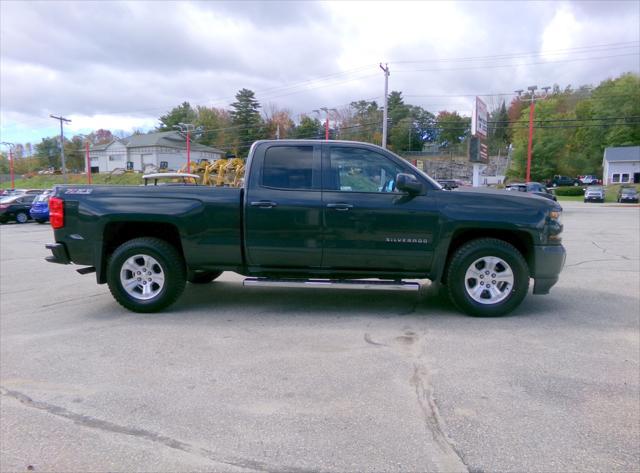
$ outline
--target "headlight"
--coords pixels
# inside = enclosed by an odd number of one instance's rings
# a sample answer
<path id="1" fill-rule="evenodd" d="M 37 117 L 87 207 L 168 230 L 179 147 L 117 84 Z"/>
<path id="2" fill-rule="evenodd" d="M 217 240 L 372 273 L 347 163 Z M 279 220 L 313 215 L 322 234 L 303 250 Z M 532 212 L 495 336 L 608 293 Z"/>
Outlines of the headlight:
<path id="1" fill-rule="evenodd" d="M 562 220 L 562 211 L 551 211 L 549 214 L 550 223 L 548 227 L 548 236 L 549 240 L 557 242 L 561 242 L 561 234 L 563 229 Z"/>
<path id="2" fill-rule="evenodd" d="M 550 219 L 554 220 L 561 224 L 562 222 L 562 211 L 551 211 L 549 215 Z"/>

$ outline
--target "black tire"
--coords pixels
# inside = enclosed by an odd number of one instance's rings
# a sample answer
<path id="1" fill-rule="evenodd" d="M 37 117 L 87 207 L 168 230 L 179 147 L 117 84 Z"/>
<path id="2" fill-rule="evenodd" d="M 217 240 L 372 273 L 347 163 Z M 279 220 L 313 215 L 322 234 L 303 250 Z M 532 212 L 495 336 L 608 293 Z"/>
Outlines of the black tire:
<path id="1" fill-rule="evenodd" d="M 17 212 L 15 216 L 15 218 L 16 222 L 20 224 L 25 223 L 29 220 L 29 215 L 24 212 Z"/>
<path id="2" fill-rule="evenodd" d="M 213 272 L 209 271 L 199 271 L 195 272 L 189 271 L 187 275 L 187 281 L 193 284 L 204 284 L 209 283 L 218 278 L 222 273 L 222 271 L 217 271 Z"/>
<path id="3" fill-rule="evenodd" d="M 107 269 L 107 282 L 110 290 L 116 301 L 124 307 L 134 312 L 147 313 L 159 311 L 174 303 L 183 292 L 186 284 L 186 270 L 184 260 L 175 247 L 163 240 L 149 237 L 131 239 L 119 246 L 109 258 Z M 149 299 L 143 300 L 128 293 L 121 281 L 121 271 L 126 261 L 136 255 L 149 256 L 156 260 L 158 273 L 163 273 L 164 277 L 163 285 L 158 289 L 158 293 Z"/>
<path id="4" fill-rule="evenodd" d="M 502 240 L 491 238 L 481 238 L 469 242 L 457 249 L 453 255 L 447 268 L 446 279 L 450 299 L 460 310 L 472 316 L 485 317 L 494 317 L 506 315 L 515 309 L 522 301 L 528 292 L 529 280 L 529 269 L 526 261 L 520 252 L 512 245 Z M 466 272 L 475 261 L 484 257 L 496 257 L 501 259 L 509 265 L 513 274 L 513 283 L 510 290 L 505 298 L 495 303 L 480 303 L 473 299 L 467 290 Z"/>

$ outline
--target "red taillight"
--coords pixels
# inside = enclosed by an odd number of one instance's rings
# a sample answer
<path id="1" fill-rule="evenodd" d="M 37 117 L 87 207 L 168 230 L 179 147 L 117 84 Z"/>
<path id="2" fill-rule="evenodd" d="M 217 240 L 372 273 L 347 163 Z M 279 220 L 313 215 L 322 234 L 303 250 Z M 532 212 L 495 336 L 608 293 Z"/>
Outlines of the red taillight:
<path id="1" fill-rule="evenodd" d="M 49 201 L 49 217 L 52 228 L 57 229 L 64 227 L 64 202 L 61 198 L 52 197 Z"/>

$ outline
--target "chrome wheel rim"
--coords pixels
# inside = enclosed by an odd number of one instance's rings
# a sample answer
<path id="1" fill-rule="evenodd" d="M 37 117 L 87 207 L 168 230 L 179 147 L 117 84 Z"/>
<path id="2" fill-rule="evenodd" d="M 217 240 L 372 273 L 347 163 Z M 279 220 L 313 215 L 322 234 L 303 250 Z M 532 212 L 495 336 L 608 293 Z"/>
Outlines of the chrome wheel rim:
<path id="1" fill-rule="evenodd" d="M 128 295 L 138 300 L 148 300 L 158 295 L 163 289 L 165 282 L 165 274 L 161 265 L 156 259 L 148 255 L 138 254 L 127 259 L 123 264 L 120 271 L 120 281 L 123 288 Z"/>
<path id="2" fill-rule="evenodd" d="M 496 304 L 506 299 L 512 291 L 514 284 L 514 275 L 512 269 L 507 262 L 498 257 L 492 256 L 485 256 L 474 261 L 468 268 L 465 275 L 465 288 L 469 296 L 475 301 L 481 304 Z"/>

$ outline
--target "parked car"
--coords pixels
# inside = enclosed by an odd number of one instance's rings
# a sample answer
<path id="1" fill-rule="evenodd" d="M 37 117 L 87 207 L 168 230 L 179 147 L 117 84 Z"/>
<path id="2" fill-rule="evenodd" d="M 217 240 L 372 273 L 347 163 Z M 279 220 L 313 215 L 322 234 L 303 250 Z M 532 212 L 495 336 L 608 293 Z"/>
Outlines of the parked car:
<path id="1" fill-rule="evenodd" d="M 601 180 L 596 177 L 597 176 L 591 175 L 586 175 L 584 176 L 579 176 L 579 178 L 580 182 L 584 185 L 599 185 L 601 184 Z"/>
<path id="2" fill-rule="evenodd" d="M 31 217 L 29 213 L 32 203 L 37 196 L 34 194 L 24 194 L 22 195 L 16 195 L 5 197 L 0 200 L 0 223 L 6 223 L 14 219 L 18 223 L 26 223 Z"/>
<path id="3" fill-rule="evenodd" d="M 29 212 L 31 217 L 37 222 L 41 224 L 46 223 L 49 219 L 49 198 L 52 191 L 47 191 L 42 194 L 37 196 L 34 200 Z"/>
<path id="4" fill-rule="evenodd" d="M 437 181 L 443 188 L 447 190 L 451 190 L 455 189 L 459 187 L 457 181 L 452 179 L 446 180 L 448 179 L 442 179 Z"/>
<path id="5" fill-rule="evenodd" d="M 535 182 L 531 182 L 527 183 L 512 183 L 507 185 L 505 189 L 509 191 L 513 191 L 526 192 L 553 200 L 553 201 L 557 201 L 557 197 L 548 190 L 543 184 Z"/>
<path id="6" fill-rule="evenodd" d="M 567 176 L 555 175 L 551 180 L 547 182 L 547 187 L 573 186 L 579 186 L 582 184 L 580 180 L 572 178 Z"/>
<path id="7" fill-rule="evenodd" d="M 43 191 L 40 189 L 5 189 L 0 192 L 0 197 L 4 197 L 29 194 L 27 195 L 37 195 L 42 193 Z"/>
<path id="8" fill-rule="evenodd" d="M 634 187 L 621 187 L 618 192 L 617 198 L 617 202 L 622 203 L 639 203 L 639 195 L 637 189 Z"/>
<path id="9" fill-rule="evenodd" d="M 604 202 L 605 198 L 605 191 L 604 187 L 600 186 L 589 186 L 585 191 L 584 202 Z"/>

